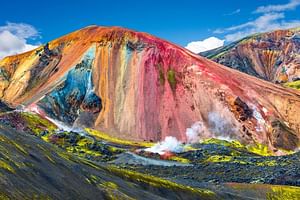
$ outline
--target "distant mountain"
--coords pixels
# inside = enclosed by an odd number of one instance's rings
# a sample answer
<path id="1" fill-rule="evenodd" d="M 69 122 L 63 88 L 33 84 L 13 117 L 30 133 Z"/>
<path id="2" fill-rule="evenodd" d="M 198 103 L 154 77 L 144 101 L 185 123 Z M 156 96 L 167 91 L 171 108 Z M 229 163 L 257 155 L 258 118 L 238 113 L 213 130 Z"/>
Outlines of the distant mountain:
<path id="1" fill-rule="evenodd" d="M 134 140 L 148 140 L 159 141 L 168 136 L 173 136 L 182 141 L 187 141 L 191 135 L 186 135 L 186 129 L 194 125 L 195 131 L 200 138 L 217 137 L 227 137 L 235 139 L 247 144 L 252 143 L 261 143 L 267 145 L 274 151 L 281 149 L 292 150 L 299 146 L 300 128 L 300 120 L 298 111 L 300 107 L 300 93 L 247 75 L 215 63 L 168 42 L 147 34 L 116 27 L 107 28 L 105 27 L 91 26 L 66 35 L 32 51 L 15 56 L 7 57 L 0 61 L 0 99 L 11 107 L 33 111 L 45 117 L 60 121 L 69 126 L 89 127 L 97 129 L 116 137 Z M 253 72 L 272 81 L 274 63 L 278 63 L 277 50 L 272 51 L 254 50 L 237 46 L 239 55 L 251 55 L 262 59 L 264 55 L 269 61 L 267 67 L 253 67 Z M 261 36 L 255 36 L 263 39 L 249 39 L 238 42 L 247 46 L 255 46 L 257 40 L 266 42 L 257 43 L 257 47 L 270 45 L 266 38 Z M 298 41 L 298 35 L 290 31 L 269 33 L 274 40 L 285 35 L 293 41 Z M 286 65 L 286 71 L 290 73 L 292 64 L 284 59 L 278 66 Z M 286 44 L 287 54 L 294 52 L 294 42 L 290 45 Z M 278 39 L 277 46 L 283 45 Z M 247 43 L 248 40 L 255 43 Z"/>
<path id="2" fill-rule="evenodd" d="M 240 40 L 223 47 L 205 52 L 201 53 L 201 55 L 221 64 L 268 81 L 275 83 L 282 83 L 295 81 L 300 79 L 300 28 L 294 28 L 296 29 L 283 30 L 279 30 L 271 32 L 253 35 Z"/>

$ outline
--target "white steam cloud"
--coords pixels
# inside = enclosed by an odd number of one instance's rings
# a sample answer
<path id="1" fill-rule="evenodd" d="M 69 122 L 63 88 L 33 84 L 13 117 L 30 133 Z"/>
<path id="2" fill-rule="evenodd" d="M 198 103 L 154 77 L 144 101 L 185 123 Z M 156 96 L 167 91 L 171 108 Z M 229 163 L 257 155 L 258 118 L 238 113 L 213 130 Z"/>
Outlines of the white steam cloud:
<path id="1" fill-rule="evenodd" d="M 156 143 L 155 145 L 149 148 L 145 149 L 145 151 L 151 152 L 153 153 L 157 153 L 161 155 L 167 152 L 171 152 L 178 153 L 182 152 L 184 150 L 182 142 L 178 141 L 176 137 L 171 136 L 167 136 L 164 141 Z"/>
<path id="2" fill-rule="evenodd" d="M 145 149 L 145 151 L 148 151 L 153 153 L 157 153 L 161 155 L 167 152 L 170 152 L 179 153 L 184 151 L 184 147 L 185 145 L 180 141 L 178 141 L 176 137 L 171 136 L 167 136 L 164 141 L 156 143 L 155 145 L 149 148 Z M 186 129 L 186 133 L 187 141 L 188 144 L 196 143 L 200 141 L 200 136 L 206 134 L 207 130 L 203 123 L 199 121 L 195 123 L 191 126 L 192 127 Z"/>
<path id="3" fill-rule="evenodd" d="M 186 129 L 187 142 L 190 144 L 199 142 L 201 138 L 200 136 L 202 136 L 206 134 L 207 130 L 203 123 L 199 121 L 195 123 L 191 126 L 192 127 Z"/>
<path id="4" fill-rule="evenodd" d="M 223 116 L 217 112 L 210 112 L 208 115 L 208 120 L 209 130 L 212 135 L 213 136 L 219 138 L 217 137 L 228 138 L 232 138 L 234 133 L 238 132 L 237 128 L 234 127 L 233 123 L 232 123 L 225 118 L 225 116 Z"/>
<path id="5" fill-rule="evenodd" d="M 203 139 L 212 138 L 217 138 L 223 140 L 231 141 L 235 137 L 232 135 L 238 131 L 231 121 L 228 121 L 226 117 L 222 116 L 219 112 L 210 112 L 208 115 L 208 128 L 204 123 L 200 121 L 195 122 L 191 127 L 186 129 L 187 145 L 191 144 L 198 143 Z M 185 144 L 180 141 L 178 141 L 176 137 L 170 136 L 166 136 L 165 140 L 157 143 L 153 146 L 144 150 L 149 152 L 156 153 L 162 155 L 167 152 L 171 152 L 178 153 L 183 152 L 185 148 Z"/>

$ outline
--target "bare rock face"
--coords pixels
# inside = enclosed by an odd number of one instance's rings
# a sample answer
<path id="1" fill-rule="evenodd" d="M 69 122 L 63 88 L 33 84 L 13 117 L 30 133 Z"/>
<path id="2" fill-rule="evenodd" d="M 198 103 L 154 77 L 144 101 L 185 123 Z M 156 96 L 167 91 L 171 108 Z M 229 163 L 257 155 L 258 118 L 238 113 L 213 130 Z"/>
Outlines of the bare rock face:
<path id="1" fill-rule="evenodd" d="M 5 112 L 6 112 L 14 110 L 8 106 L 0 100 L 0 113 Z"/>
<path id="2" fill-rule="evenodd" d="M 285 124 L 279 120 L 277 119 L 271 122 L 271 129 L 270 140 L 274 147 L 280 149 L 293 150 L 297 148 L 299 144 L 299 138 L 298 138 L 296 133 Z"/>
<path id="3" fill-rule="evenodd" d="M 236 108 L 232 111 L 235 111 L 236 115 L 235 115 L 238 120 L 243 121 L 245 121 L 253 116 L 253 110 L 244 102 L 238 97 L 237 97 L 234 102 L 234 108 Z"/>
<path id="4" fill-rule="evenodd" d="M 223 66 L 203 58 L 175 45 L 147 34 L 116 27 L 111 28 L 92 26 L 80 30 L 50 42 L 45 46 L 23 54 L 5 58 L 0 63 L 0 88 L 1 100 L 13 107 L 24 105 L 28 109 L 70 125 L 85 126 L 103 131 L 117 137 L 135 140 L 149 140 L 158 141 L 163 139 L 167 136 L 173 136 L 182 141 L 187 141 L 186 129 L 197 123 L 201 123 L 206 130 L 198 130 L 199 138 L 216 137 L 228 137 L 239 140 L 245 144 L 260 143 L 267 145 L 275 151 L 279 148 L 290 150 L 297 147 L 300 134 L 300 119 L 297 112 L 300 107 L 300 93 L 255 78 Z M 276 125 L 275 121 L 281 121 L 280 125 Z"/>
<path id="5" fill-rule="evenodd" d="M 300 80 L 300 27 L 295 29 L 285 30 L 280 30 L 267 33 L 253 35 L 245 38 L 221 48 L 202 53 L 201 54 L 221 64 L 259 78 L 276 83 L 282 83 Z"/>

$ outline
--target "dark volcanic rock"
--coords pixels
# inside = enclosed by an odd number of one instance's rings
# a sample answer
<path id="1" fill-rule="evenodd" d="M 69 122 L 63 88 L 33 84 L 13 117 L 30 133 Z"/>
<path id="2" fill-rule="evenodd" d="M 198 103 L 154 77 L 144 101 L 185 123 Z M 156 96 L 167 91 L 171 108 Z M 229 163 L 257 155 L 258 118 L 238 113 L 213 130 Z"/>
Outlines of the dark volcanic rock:
<path id="1" fill-rule="evenodd" d="M 0 112 L 4 112 L 11 111 L 14 109 L 11 108 L 6 104 L 0 100 Z"/>

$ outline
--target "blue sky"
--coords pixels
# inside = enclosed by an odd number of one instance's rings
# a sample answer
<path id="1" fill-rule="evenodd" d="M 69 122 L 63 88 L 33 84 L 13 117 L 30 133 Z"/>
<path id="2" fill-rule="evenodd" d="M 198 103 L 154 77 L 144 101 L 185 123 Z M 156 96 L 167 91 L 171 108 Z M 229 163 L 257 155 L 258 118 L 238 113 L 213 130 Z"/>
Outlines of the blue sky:
<path id="1" fill-rule="evenodd" d="M 41 44 L 88 25 L 94 24 L 108 26 L 121 26 L 140 31 L 147 32 L 175 43 L 184 46 L 193 41 L 197 43 L 190 44 L 195 51 L 203 51 L 201 44 L 204 48 L 210 48 L 228 43 L 252 33 L 266 31 L 281 28 L 288 28 L 296 26 L 300 26 L 300 0 L 261 0 L 257 1 L 225 0 L 204 1 L 196 0 L 124 0 L 105 1 L 99 0 L 81 0 L 65 1 L 61 0 L 37 1 L 33 0 L 29 1 L 20 1 L 12 0 L 1 2 L 0 23 L 0 57 L 9 54 L 15 53 L 20 51 L 9 49 L 11 44 L 3 44 L 7 41 L 12 41 L 18 37 L 21 41 L 15 43 L 15 48 L 23 42 L 23 51 L 31 48 L 36 45 Z M 202 42 L 209 37 L 210 40 Z M 211 36 L 216 37 L 211 40 Z"/>

